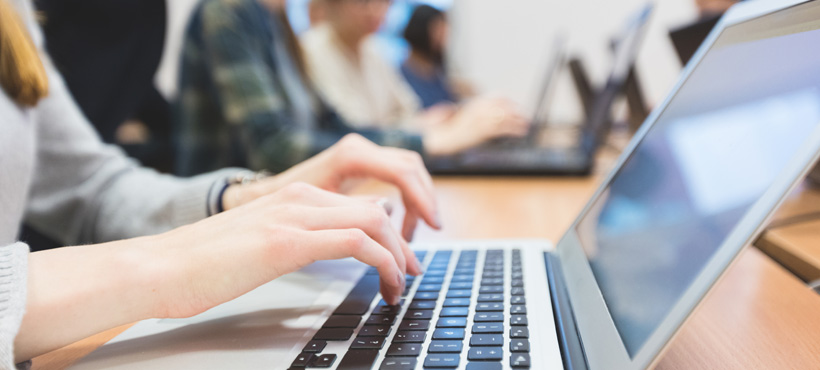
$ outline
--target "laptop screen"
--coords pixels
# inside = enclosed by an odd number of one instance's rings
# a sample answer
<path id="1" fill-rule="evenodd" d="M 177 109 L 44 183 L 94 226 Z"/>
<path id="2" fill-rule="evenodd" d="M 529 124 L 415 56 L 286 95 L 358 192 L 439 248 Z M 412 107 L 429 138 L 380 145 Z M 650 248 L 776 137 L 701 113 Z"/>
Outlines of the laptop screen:
<path id="1" fill-rule="evenodd" d="M 615 325 L 630 356 L 634 357 L 749 209 L 771 185 L 820 122 L 820 4 L 815 2 L 797 6 L 728 27 L 722 32 L 612 180 L 577 224 L 577 231 L 594 275 Z"/>

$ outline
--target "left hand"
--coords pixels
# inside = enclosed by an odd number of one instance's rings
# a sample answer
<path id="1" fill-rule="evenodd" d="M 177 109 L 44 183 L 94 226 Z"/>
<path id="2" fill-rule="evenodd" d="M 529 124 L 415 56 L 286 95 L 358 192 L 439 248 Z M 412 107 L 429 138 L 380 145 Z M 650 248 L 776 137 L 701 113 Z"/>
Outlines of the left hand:
<path id="1" fill-rule="evenodd" d="M 436 230 L 441 228 L 434 192 L 432 179 L 425 167 L 421 156 L 415 152 L 397 148 L 381 147 L 356 134 L 351 134 L 342 138 L 339 142 L 315 156 L 277 175 L 251 184 L 230 186 L 223 195 L 223 205 L 226 210 L 240 206 L 264 195 L 276 192 L 289 184 L 300 182 L 307 183 L 329 191 L 344 192 L 357 180 L 364 178 L 372 178 L 389 183 L 399 188 L 406 211 L 403 223 L 402 234 L 407 241 L 411 240 L 419 217 Z"/>

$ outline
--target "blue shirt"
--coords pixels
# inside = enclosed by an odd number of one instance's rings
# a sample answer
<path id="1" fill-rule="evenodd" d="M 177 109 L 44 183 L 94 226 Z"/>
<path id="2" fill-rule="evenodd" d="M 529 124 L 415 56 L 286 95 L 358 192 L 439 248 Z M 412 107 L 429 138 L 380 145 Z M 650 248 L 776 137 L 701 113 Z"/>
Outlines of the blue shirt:
<path id="1" fill-rule="evenodd" d="M 436 72 L 430 79 L 419 75 L 405 62 L 401 67 L 401 73 L 419 97 L 425 109 L 440 103 L 451 103 L 457 101 L 450 90 L 443 73 L 439 68 Z"/>

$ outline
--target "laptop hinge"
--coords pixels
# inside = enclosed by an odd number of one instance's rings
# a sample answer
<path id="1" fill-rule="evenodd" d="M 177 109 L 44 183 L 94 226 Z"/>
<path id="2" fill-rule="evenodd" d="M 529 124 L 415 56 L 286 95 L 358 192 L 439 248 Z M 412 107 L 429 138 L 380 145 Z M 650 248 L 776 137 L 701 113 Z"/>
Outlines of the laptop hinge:
<path id="1" fill-rule="evenodd" d="M 549 286 L 551 293 L 551 299 L 554 315 L 559 345 L 565 370 L 587 370 L 588 368 L 586 356 L 579 335 L 574 315 L 563 278 L 560 262 L 553 254 L 544 252 L 544 255 Z"/>

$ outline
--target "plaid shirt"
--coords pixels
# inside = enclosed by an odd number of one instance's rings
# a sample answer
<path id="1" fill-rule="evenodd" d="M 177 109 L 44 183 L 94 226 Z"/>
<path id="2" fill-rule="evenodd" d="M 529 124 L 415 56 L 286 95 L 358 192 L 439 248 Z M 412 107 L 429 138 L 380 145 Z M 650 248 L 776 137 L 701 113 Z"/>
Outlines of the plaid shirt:
<path id="1" fill-rule="evenodd" d="M 358 133 L 381 145 L 400 147 L 422 152 L 421 139 L 418 135 L 396 130 L 363 130 L 351 128 L 314 93 L 309 84 L 304 84 L 312 94 L 314 122 L 299 122 L 290 102 L 292 98 L 284 87 L 274 47 L 275 43 L 286 42 L 273 30 L 283 26 L 280 21 L 255 0 L 204 0 L 193 15 L 186 33 L 180 75 L 180 90 L 175 109 L 179 150 L 177 172 L 182 175 L 192 175 L 230 166 L 240 166 L 277 172 L 288 168 L 326 149 L 348 133 Z"/>

